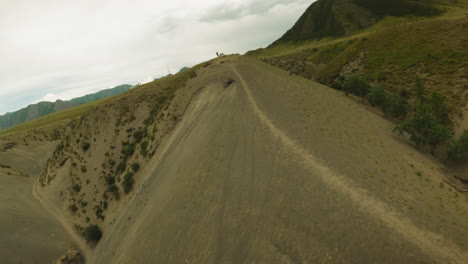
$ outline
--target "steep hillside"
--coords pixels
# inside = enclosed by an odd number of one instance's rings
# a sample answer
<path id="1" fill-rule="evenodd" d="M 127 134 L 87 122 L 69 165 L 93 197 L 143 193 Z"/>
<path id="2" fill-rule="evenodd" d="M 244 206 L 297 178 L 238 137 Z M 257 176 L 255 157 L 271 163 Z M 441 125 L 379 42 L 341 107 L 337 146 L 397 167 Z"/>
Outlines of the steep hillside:
<path id="1" fill-rule="evenodd" d="M 170 133 L 184 111 L 191 98 L 183 95 L 181 99 L 174 98 L 176 93 L 196 76 L 195 69 L 190 69 L 179 74 L 161 79 L 155 82 L 139 86 L 124 94 L 101 103 L 80 117 L 74 119 L 66 126 L 62 126 L 59 133 L 63 139 L 50 159 L 39 180 L 36 192 L 52 211 L 64 219 L 79 233 L 84 235 L 86 227 L 92 224 L 111 224 L 116 211 L 132 194 L 142 176 L 140 168 L 144 168 L 159 147 L 161 141 Z M 183 91 L 191 95 L 195 92 L 194 88 L 188 87 Z"/>
<path id="2" fill-rule="evenodd" d="M 0 130 L 5 129 L 30 121 L 49 114 L 67 109 L 76 106 L 91 102 L 113 96 L 117 95 L 129 90 L 133 86 L 129 85 L 122 85 L 113 88 L 100 91 L 94 94 L 87 95 L 67 101 L 58 100 L 55 102 L 42 102 L 35 104 L 30 105 L 25 108 L 19 110 L 14 112 L 8 113 L 0 117 Z"/>
<path id="3" fill-rule="evenodd" d="M 318 39 L 326 37 L 339 37 L 346 36 L 369 27 L 377 22 L 385 16 L 434 16 L 442 12 L 435 4 L 443 1 L 419 0 L 318 0 L 311 5 L 300 18 L 293 27 L 289 30 L 278 40 L 272 44 L 273 46 L 278 44 L 290 42 Z"/>
<path id="4" fill-rule="evenodd" d="M 391 123 L 369 112 L 358 103 L 336 91 L 269 66 L 259 61 L 235 57 L 208 62 L 179 74 L 145 85 L 106 102 L 72 123 L 63 133 L 64 137 L 43 172 L 36 188 L 38 196 L 79 234 L 85 234 L 88 227 L 96 225 L 104 232 L 98 244 L 80 243 L 89 263 L 293 263 L 465 263 L 467 259 L 467 200 L 448 184 L 453 178 L 440 163 L 415 151 L 405 143 L 391 135 Z"/>

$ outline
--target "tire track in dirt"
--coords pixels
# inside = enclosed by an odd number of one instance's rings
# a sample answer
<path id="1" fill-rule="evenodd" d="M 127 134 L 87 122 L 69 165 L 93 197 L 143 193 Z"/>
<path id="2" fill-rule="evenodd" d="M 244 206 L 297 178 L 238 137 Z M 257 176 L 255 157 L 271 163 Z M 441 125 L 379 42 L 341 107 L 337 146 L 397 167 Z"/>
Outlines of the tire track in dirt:
<path id="1" fill-rule="evenodd" d="M 437 260 L 441 263 L 446 263 L 461 264 L 468 263 L 468 254 L 461 249 L 458 245 L 446 239 L 441 235 L 418 227 L 409 219 L 404 217 L 387 204 L 379 200 L 372 196 L 364 189 L 355 185 L 352 181 L 339 174 L 328 167 L 318 158 L 309 152 L 300 145 L 290 138 L 272 122 L 263 110 L 258 107 L 247 83 L 239 72 L 234 64 L 231 64 L 232 69 L 240 82 L 246 94 L 252 109 L 260 121 L 283 146 L 287 150 L 307 169 L 316 173 L 321 179 L 325 183 L 334 190 L 343 194 L 350 198 L 361 210 L 375 218 L 389 228 L 393 230 L 406 240 L 420 249 L 426 254 Z"/>
<path id="2" fill-rule="evenodd" d="M 91 251 L 88 246 L 85 242 L 84 239 L 77 234 L 66 219 L 61 215 L 60 216 L 59 210 L 53 208 L 53 204 L 47 200 L 44 194 L 42 194 L 38 189 L 39 181 L 39 177 L 33 187 L 32 194 L 41 204 L 63 227 L 73 240 L 76 245 L 81 253 L 84 259 L 84 264 L 90 255 Z M 64 254 L 67 252 L 63 252 Z"/>

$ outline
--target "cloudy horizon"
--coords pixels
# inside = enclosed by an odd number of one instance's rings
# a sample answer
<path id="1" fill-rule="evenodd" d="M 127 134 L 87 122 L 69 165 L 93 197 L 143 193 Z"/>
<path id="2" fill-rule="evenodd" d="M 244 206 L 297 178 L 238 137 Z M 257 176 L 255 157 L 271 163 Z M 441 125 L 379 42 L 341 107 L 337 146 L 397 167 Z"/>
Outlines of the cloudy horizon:
<path id="1" fill-rule="evenodd" d="M 269 45 L 283 34 L 293 25 L 313 0 L 272 0 L 267 2 L 260 0 L 205 0 L 196 2 L 187 0 L 174 0 L 170 2 L 149 0 L 83 0 L 79 1 L 61 0 L 20 0 L 10 1 L 0 0 L 0 56 L 2 60 L 0 67 L 0 114 L 14 111 L 40 101 L 67 100 L 127 83 L 133 84 L 176 72 L 184 66 L 192 66 L 215 57 L 215 52 L 234 53 L 241 53 Z"/>

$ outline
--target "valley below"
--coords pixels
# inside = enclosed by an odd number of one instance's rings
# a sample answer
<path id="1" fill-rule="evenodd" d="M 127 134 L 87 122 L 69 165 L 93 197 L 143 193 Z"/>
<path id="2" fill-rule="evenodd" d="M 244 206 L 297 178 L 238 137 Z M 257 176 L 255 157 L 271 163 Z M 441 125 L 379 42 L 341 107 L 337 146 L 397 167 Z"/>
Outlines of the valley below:
<path id="1" fill-rule="evenodd" d="M 33 194 L 33 187 L 42 168 L 47 158 L 52 152 L 56 145 L 52 142 L 36 142 L 29 145 L 17 145 L 7 150 L 0 152 L 0 235 L 0 263 L 20 263 L 24 264 L 43 263 L 52 263 L 61 256 L 73 245 L 73 241 L 62 225 L 58 221 L 39 201 Z"/>

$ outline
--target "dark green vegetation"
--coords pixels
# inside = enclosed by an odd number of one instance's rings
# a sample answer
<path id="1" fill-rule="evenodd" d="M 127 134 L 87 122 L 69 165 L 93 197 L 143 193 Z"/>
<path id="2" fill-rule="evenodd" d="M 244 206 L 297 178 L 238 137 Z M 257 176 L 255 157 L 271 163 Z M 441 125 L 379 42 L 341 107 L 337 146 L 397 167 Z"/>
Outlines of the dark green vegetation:
<path id="1" fill-rule="evenodd" d="M 461 161 L 465 160 L 468 156 L 468 131 L 465 131 L 460 138 L 454 141 L 451 146 L 448 153 L 448 159 L 455 161 Z"/>
<path id="2" fill-rule="evenodd" d="M 135 161 L 136 162 L 132 163 L 131 167 L 134 172 L 136 173 L 140 168 L 140 164 L 139 163 Z"/>
<path id="3" fill-rule="evenodd" d="M 87 151 L 90 147 L 92 145 L 88 142 L 83 142 L 82 147 L 83 151 Z"/>
<path id="4" fill-rule="evenodd" d="M 363 97 L 367 95 L 368 94 L 370 89 L 370 85 L 364 80 L 363 79 L 353 75 L 354 76 L 351 76 L 347 79 L 346 80 L 343 85 L 343 90 L 347 93 L 352 93 L 359 96 Z"/>
<path id="5" fill-rule="evenodd" d="M 358 96 L 374 107 L 378 107 L 389 117 L 398 122 L 393 130 L 401 135 L 407 134 L 418 149 L 423 150 L 427 145 L 433 155 L 437 147 L 441 145 L 448 145 L 449 151 L 443 154 L 448 159 L 454 161 L 463 161 L 468 151 L 468 132 L 465 132 L 458 140 L 453 139 L 454 134 L 449 117 L 447 107 L 442 96 L 434 91 L 428 96 L 422 80 L 417 78 L 415 90 L 416 98 L 413 102 L 408 102 L 406 93 L 395 94 L 387 91 L 382 85 L 371 86 L 364 78 L 354 75 L 352 75 L 344 81 L 341 88 L 346 93 L 350 93 Z"/>
<path id="6" fill-rule="evenodd" d="M 97 225 L 90 225 L 84 229 L 84 238 L 89 242 L 98 242 L 102 237 L 102 232 L 99 226 Z"/>
<path id="7" fill-rule="evenodd" d="M 0 130 L 9 128 L 50 114 L 56 112 L 81 105 L 99 100 L 117 95 L 127 91 L 133 86 L 130 85 L 123 85 L 112 88 L 100 91 L 94 94 L 87 95 L 67 101 L 58 100 L 55 102 L 42 102 L 35 104 L 30 105 L 25 108 L 21 109 L 17 111 L 0 116 Z"/>
<path id="8" fill-rule="evenodd" d="M 450 121 L 448 117 L 447 107 L 444 102 L 442 97 L 437 92 L 433 92 L 429 101 L 426 97 L 425 89 L 421 81 L 418 79 L 416 83 L 416 87 L 417 97 L 411 113 L 399 124 L 394 129 L 401 135 L 405 132 L 409 134 L 411 139 L 416 145 L 420 149 L 427 145 L 430 146 L 431 152 L 434 154 L 435 149 L 438 145 L 447 143 L 451 140 L 454 133 L 450 127 Z"/>
<path id="9" fill-rule="evenodd" d="M 124 178 L 122 182 L 122 186 L 124 190 L 125 193 L 129 193 L 133 188 L 134 182 L 135 182 L 133 176 L 135 175 L 131 172 L 127 172 L 129 173 L 125 174 Z"/>

